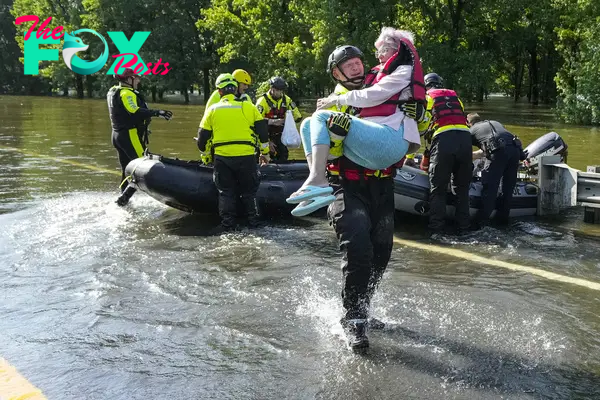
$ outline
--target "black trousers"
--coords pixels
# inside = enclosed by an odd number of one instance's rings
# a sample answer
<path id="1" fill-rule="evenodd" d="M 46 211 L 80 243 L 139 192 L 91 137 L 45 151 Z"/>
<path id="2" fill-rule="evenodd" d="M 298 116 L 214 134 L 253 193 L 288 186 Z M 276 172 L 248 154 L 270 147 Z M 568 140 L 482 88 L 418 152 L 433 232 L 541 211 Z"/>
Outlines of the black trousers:
<path id="1" fill-rule="evenodd" d="M 282 132 L 277 134 L 270 134 L 270 141 L 273 142 L 276 147 L 276 152 L 270 152 L 270 156 L 273 161 L 278 162 L 287 162 L 289 157 L 289 151 L 287 147 L 282 143 Z"/>
<path id="2" fill-rule="evenodd" d="M 121 131 L 116 131 L 112 130 L 112 144 L 117 149 L 120 166 L 121 164 L 122 173 L 121 184 L 125 178 L 125 168 L 131 161 L 142 156 L 143 154 L 139 154 L 132 143 L 129 131 L 125 130 Z M 146 149 L 146 145 L 138 130 L 137 136 L 142 147 L 142 151 Z M 122 185 L 120 188 L 122 193 L 128 185 Z M 136 191 L 132 187 L 130 190 Z"/>
<path id="3" fill-rule="evenodd" d="M 430 206 L 429 227 L 430 231 L 442 231 L 445 226 L 447 189 L 450 181 L 456 195 L 456 202 L 455 219 L 459 229 L 464 230 L 469 229 L 469 190 L 472 177 L 472 143 L 469 131 L 451 130 L 436 135 L 432 142 L 429 170 L 430 192 L 429 202 Z"/>
<path id="4" fill-rule="evenodd" d="M 493 152 L 487 161 L 482 172 L 482 203 L 474 221 L 477 226 L 488 221 L 491 214 L 496 207 L 496 219 L 501 223 L 507 223 L 509 218 L 510 210 L 510 205 L 513 195 L 513 191 L 516 184 L 521 150 L 516 146 L 511 144 Z M 497 195 L 500 182 L 502 178 L 502 196 L 497 200 Z"/>
<path id="5" fill-rule="evenodd" d="M 328 207 L 328 215 L 330 223 L 334 227 L 343 256 L 342 268 L 343 278 L 342 300 L 345 311 L 344 319 L 363 319 L 368 318 L 371 298 L 388 265 L 393 247 L 394 215 L 394 187 L 392 178 L 361 180 L 355 181 L 342 180 L 340 188 L 335 192 L 336 200 Z"/>
<path id="6" fill-rule="evenodd" d="M 240 197 L 248 219 L 249 226 L 255 226 L 258 222 L 258 213 L 256 201 L 256 195 L 259 185 L 258 168 L 255 155 L 229 157 L 216 155 L 214 157 L 214 168 L 213 179 L 219 193 L 218 203 L 222 226 L 226 228 L 233 228 L 236 224 L 237 202 Z"/>

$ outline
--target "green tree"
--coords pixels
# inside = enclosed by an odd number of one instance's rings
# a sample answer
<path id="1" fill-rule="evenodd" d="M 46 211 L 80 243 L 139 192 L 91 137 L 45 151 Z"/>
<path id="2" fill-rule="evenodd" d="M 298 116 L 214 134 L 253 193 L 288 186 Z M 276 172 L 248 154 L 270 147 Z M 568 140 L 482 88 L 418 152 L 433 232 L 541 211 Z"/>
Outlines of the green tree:
<path id="1" fill-rule="evenodd" d="M 48 92 L 48 82 L 36 76 L 25 76 L 24 71 L 23 64 L 19 61 L 22 56 L 22 52 L 17 42 L 13 39 L 16 35 L 16 30 L 14 22 L 14 16 L 9 12 L 13 4 L 13 0 L 0 0 L 0 93 L 12 93 L 45 94 Z"/>
<path id="2" fill-rule="evenodd" d="M 598 36 L 600 32 L 600 5 L 594 1 L 585 0 L 575 3 L 564 1 L 557 1 L 556 5 L 561 12 L 561 24 L 557 29 L 559 39 L 557 48 L 564 61 L 556 77 L 557 85 L 560 97 L 557 106 L 558 116 L 568 123 L 600 124 L 600 71 L 598 67 L 600 60 L 600 47 L 598 43 Z"/>

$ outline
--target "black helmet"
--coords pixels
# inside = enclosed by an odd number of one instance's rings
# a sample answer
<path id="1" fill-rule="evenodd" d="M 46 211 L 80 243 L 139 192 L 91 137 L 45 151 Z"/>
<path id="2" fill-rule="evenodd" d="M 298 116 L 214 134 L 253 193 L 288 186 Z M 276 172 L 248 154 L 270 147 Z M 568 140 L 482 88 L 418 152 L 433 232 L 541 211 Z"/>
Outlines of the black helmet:
<path id="1" fill-rule="evenodd" d="M 276 89 L 284 91 L 287 89 L 287 85 L 286 81 L 282 78 L 278 76 L 277 76 L 270 78 L 269 83 L 270 87 L 272 87 Z"/>
<path id="2" fill-rule="evenodd" d="M 352 58 L 358 57 L 362 60 L 365 58 L 361 50 L 354 46 L 348 45 L 344 45 L 338 47 L 329 55 L 327 68 L 327 72 L 331 75 L 333 68 L 346 61 Z"/>
<path id="3" fill-rule="evenodd" d="M 443 88 L 443 79 L 436 73 L 431 73 L 425 75 L 424 80 L 425 86 L 427 90 L 433 88 Z"/>
<path id="4" fill-rule="evenodd" d="M 333 69 L 340 66 L 344 62 L 350 59 L 358 57 L 364 62 L 364 56 L 361 50 L 354 46 L 348 45 L 344 45 L 336 48 L 329 56 L 328 60 L 327 71 L 331 76 L 335 80 L 339 82 L 333 75 Z M 348 79 L 348 78 L 340 69 L 340 73 L 345 77 L 346 81 L 346 86 L 349 86 L 348 83 L 352 85 L 351 87 L 358 86 L 362 86 L 365 76 L 356 77 L 352 79 Z"/>

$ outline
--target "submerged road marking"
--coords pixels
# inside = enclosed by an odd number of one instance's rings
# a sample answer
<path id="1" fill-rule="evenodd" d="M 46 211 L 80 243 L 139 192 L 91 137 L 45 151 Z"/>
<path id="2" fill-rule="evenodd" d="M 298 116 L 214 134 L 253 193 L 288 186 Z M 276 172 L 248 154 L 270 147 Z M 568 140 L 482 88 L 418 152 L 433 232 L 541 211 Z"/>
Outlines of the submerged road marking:
<path id="1" fill-rule="evenodd" d="M 578 278 L 571 277 L 555 273 L 532 267 L 517 264 L 499 260 L 492 259 L 466 252 L 461 250 L 423 243 L 394 237 L 394 243 L 422 250 L 437 253 L 446 254 L 453 257 L 507 269 L 515 271 L 523 272 L 542 277 L 547 279 L 565 283 L 570 283 L 590 289 L 600 291 L 600 283 Z"/>
<path id="2" fill-rule="evenodd" d="M 8 150 L 18 152 L 22 154 L 44 159 L 46 159 L 75 166 L 92 170 L 116 175 L 121 176 L 121 172 L 114 170 L 110 170 L 105 168 L 99 167 L 92 165 L 78 162 L 66 159 L 44 155 L 33 152 L 11 147 L 0 146 L 0 150 Z"/>
<path id="3" fill-rule="evenodd" d="M 33 385 L 26 379 L 12 366 L 5 360 L 0 357 L 0 399 L 5 400 L 46 400 L 47 398 L 43 395 L 42 391 Z"/>

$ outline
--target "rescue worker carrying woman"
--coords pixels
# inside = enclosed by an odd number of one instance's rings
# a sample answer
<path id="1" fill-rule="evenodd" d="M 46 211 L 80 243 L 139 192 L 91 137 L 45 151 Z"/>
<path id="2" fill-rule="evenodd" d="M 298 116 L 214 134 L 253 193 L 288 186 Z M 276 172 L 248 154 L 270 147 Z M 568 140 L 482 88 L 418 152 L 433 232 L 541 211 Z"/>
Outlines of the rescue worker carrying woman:
<path id="1" fill-rule="evenodd" d="M 256 227 L 258 223 L 258 212 L 256 202 L 256 195 L 259 185 L 258 169 L 256 161 L 256 149 L 260 147 L 260 161 L 261 165 L 267 164 L 270 159 L 269 155 L 267 122 L 251 102 L 239 100 L 235 95 L 238 84 L 231 74 L 220 74 L 216 81 L 216 86 L 221 97 L 220 101 L 207 109 L 200 123 L 197 140 L 198 149 L 203 153 L 207 151 L 207 143 L 212 141 L 212 149 L 208 150 L 214 154 L 214 168 L 213 179 L 219 193 L 218 201 L 221 224 L 213 233 L 219 233 L 232 230 L 236 227 L 237 201 L 240 197 L 247 216 L 249 227 Z"/>
<path id="2" fill-rule="evenodd" d="M 125 169 L 129 162 L 142 156 L 148 144 L 149 126 L 152 117 L 161 117 L 167 120 L 172 119 L 172 111 L 149 109 L 142 94 L 137 90 L 141 77 L 130 68 L 125 68 L 121 74 L 114 74 L 120 83 L 110 88 L 107 94 L 108 109 L 112 128 L 112 142 L 117 151 L 122 171 L 122 175 L 120 188 L 122 193 L 116 202 L 120 206 L 126 205 L 136 190 L 132 185 L 125 186 Z"/>
<path id="3" fill-rule="evenodd" d="M 329 57 L 328 70 L 338 83 L 335 94 L 318 102 L 316 107 L 336 111 L 318 111 L 301 127 L 303 146 L 311 171 L 309 178 L 299 190 L 287 199 L 288 203 L 300 203 L 292 213 L 298 216 L 306 215 L 329 203 L 328 217 L 335 230 L 343 256 L 342 267 L 343 274 L 342 297 L 344 312 L 341 322 L 351 348 L 358 349 L 369 347 L 367 329 L 383 328 L 383 323 L 370 317 L 370 302 L 389 262 L 393 244 L 394 220 L 394 176 L 397 164 L 409 148 L 418 149 L 420 142 L 415 113 L 419 108 L 424 112 L 425 91 L 420 59 L 413 44 L 413 34 L 386 26 L 375 43 L 380 64 L 365 74 L 361 51 L 353 46 L 339 46 Z M 327 180 L 326 167 L 336 189 L 333 195 Z M 349 114 L 356 114 L 355 106 L 360 108 L 360 119 Z M 368 86 L 361 90 L 363 79 Z"/>

